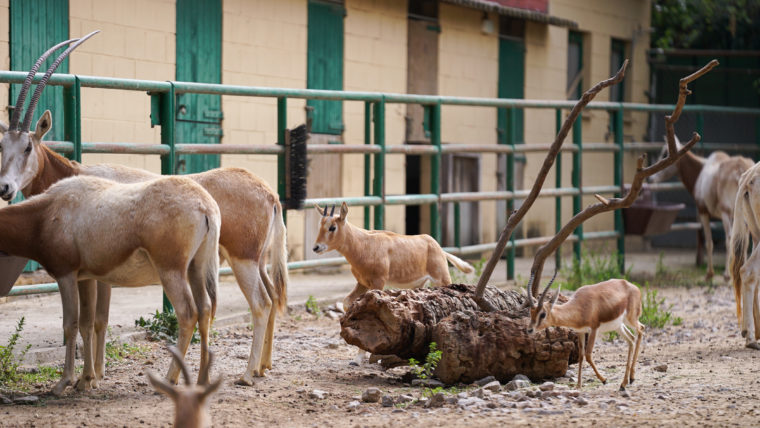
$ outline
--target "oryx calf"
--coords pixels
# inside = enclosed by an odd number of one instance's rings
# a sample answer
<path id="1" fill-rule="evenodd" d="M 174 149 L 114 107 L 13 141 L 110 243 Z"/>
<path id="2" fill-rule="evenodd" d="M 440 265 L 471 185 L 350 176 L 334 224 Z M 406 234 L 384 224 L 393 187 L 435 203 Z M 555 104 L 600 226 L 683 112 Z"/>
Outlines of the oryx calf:
<path id="1" fill-rule="evenodd" d="M 348 308 L 351 303 L 368 290 L 382 290 L 386 285 L 408 289 L 421 287 L 429 281 L 435 286 L 447 285 L 451 283 L 447 260 L 464 273 L 470 273 L 475 270 L 471 265 L 457 257 L 442 250 L 439 244 L 430 235 L 402 235 L 388 231 L 368 231 L 347 222 L 348 207 L 344 201 L 338 216 L 334 216 L 334 206 L 329 215 L 319 207 L 315 207 L 321 215 L 319 232 L 313 248 L 315 254 L 330 250 L 335 250 L 345 257 L 357 282 L 355 289 L 343 300 L 344 308 Z"/>

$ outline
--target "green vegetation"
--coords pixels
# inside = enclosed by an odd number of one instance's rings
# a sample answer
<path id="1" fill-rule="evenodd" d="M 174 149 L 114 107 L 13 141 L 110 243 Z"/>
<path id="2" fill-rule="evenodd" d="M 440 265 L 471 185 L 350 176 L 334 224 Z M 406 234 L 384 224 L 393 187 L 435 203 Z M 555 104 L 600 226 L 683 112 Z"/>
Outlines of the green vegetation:
<path id="1" fill-rule="evenodd" d="M 21 336 L 26 317 L 22 317 L 17 323 L 14 334 L 12 333 L 6 345 L 0 345 L 0 385 L 16 384 L 20 379 L 19 367 L 26 353 L 30 349 L 31 345 L 27 345 L 24 349 L 20 351 L 18 356 L 14 355 L 14 351 Z"/>
<path id="2" fill-rule="evenodd" d="M 469 283 L 471 279 L 478 279 L 481 275 L 487 261 L 487 257 L 482 257 L 482 258 L 472 263 L 472 265 L 474 268 L 474 272 L 470 274 L 465 274 L 455 267 L 449 265 L 449 271 L 452 284 L 465 284 Z"/>
<path id="3" fill-rule="evenodd" d="M 673 305 L 665 306 L 665 298 L 658 298 L 657 294 L 657 290 L 651 289 L 647 282 L 642 305 L 642 314 L 639 321 L 650 328 L 663 328 L 671 319 L 672 315 L 670 311 Z M 682 319 L 678 319 L 682 322 Z"/>
<path id="4" fill-rule="evenodd" d="M 151 319 L 146 319 L 141 316 L 139 319 L 135 320 L 135 325 L 144 328 L 148 336 L 149 340 L 158 341 L 162 340 L 170 343 L 175 344 L 178 337 L 178 323 L 176 315 L 174 311 L 162 312 L 156 310 Z M 191 343 L 200 343 L 200 338 L 196 328 L 191 339 Z"/>
<path id="5" fill-rule="evenodd" d="M 110 366 L 115 363 L 127 359 L 131 359 L 137 357 L 145 357 L 148 351 L 148 347 L 143 345 L 124 343 L 119 344 L 109 340 L 106 344 L 105 349 L 106 365 Z"/>
<path id="6" fill-rule="evenodd" d="M 604 281 L 613 278 L 618 278 L 629 279 L 632 267 L 629 267 L 627 271 L 621 275 L 618 265 L 619 258 L 617 252 L 611 252 L 609 255 L 583 250 L 580 261 L 573 257 L 571 267 L 562 267 L 560 271 L 560 276 L 566 280 L 557 280 L 557 285 L 561 285 L 562 289 L 569 290 L 575 290 L 584 285 L 592 284 Z"/>
<path id="7" fill-rule="evenodd" d="M 305 305 L 307 312 L 311 313 L 314 315 L 318 318 L 322 315 L 322 313 L 321 309 L 318 304 L 315 297 L 313 295 L 309 295 L 306 302 L 305 301 Z"/>
<path id="8" fill-rule="evenodd" d="M 418 361 L 411 357 L 408 361 L 413 373 L 420 379 L 427 379 L 432 378 L 434 371 L 441 359 L 442 355 L 442 351 L 437 349 L 436 341 L 429 344 L 429 352 L 426 356 L 425 362 L 421 367 Z"/>

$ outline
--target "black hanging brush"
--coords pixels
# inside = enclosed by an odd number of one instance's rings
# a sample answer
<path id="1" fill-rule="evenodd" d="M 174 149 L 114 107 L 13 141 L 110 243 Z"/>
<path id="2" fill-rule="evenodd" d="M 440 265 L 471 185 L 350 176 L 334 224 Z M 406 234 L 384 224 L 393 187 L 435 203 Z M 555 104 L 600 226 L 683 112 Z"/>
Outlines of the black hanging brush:
<path id="1" fill-rule="evenodd" d="M 286 196 L 284 204 L 286 209 L 298 209 L 302 208 L 306 195 L 307 173 L 307 146 L 308 134 L 306 124 L 296 127 L 295 129 L 286 131 L 285 151 L 286 167 Z"/>

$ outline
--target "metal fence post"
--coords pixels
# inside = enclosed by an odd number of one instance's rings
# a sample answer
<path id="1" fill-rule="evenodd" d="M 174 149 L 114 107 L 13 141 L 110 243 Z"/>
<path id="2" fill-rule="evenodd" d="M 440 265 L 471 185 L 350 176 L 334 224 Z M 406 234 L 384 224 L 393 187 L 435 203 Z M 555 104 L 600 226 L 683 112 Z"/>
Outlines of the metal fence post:
<path id="1" fill-rule="evenodd" d="M 614 185 L 621 190 L 615 193 L 616 198 L 622 197 L 623 191 L 623 151 L 624 139 L 623 134 L 624 130 L 623 121 L 624 111 L 622 107 L 613 113 L 615 142 L 618 150 L 614 152 Z M 625 273 L 625 234 L 622 215 L 622 210 L 614 210 L 614 220 L 615 230 L 618 234 L 617 242 L 618 262 L 621 275 Z"/>
<path id="2" fill-rule="evenodd" d="M 169 92 L 161 93 L 160 98 L 160 115 L 161 137 L 161 143 L 169 146 L 169 152 L 161 157 L 161 171 L 163 175 L 173 175 L 175 172 L 175 161 L 176 157 L 175 148 L 175 90 L 174 83 L 170 82 Z M 163 293 L 163 313 L 173 312 L 173 308 L 171 303 L 165 293 Z"/>
<path id="3" fill-rule="evenodd" d="M 384 213 L 385 203 L 384 182 L 385 136 L 385 99 L 383 98 L 374 104 L 374 134 L 375 144 L 380 146 L 380 151 L 374 155 L 373 188 L 373 195 L 381 198 L 382 201 L 380 205 L 375 206 L 374 213 L 374 230 L 380 230 L 384 229 Z"/>
<path id="4" fill-rule="evenodd" d="M 559 232 L 562 226 L 562 197 L 558 195 L 555 199 L 555 234 Z M 562 188 L 562 151 L 560 151 L 555 162 L 555 188 Z M 562 126 L 562 109 L 555 109 L 555 135 L 558 134 Z M 555 266 L 557 270 L 561 267 L 561 245 L 555 253 Z"/>
<path id="5" fill-rule="evenodd" d="M 704 117 L 703 112 L 700 111 L 696 113 L 696 121 L 695 128 L 696 126 L 696 131 L 702 138 L 699 143 L 700 147 L 700 149 L 702 149 L 705 142 L 703 129 L 704 127 Z"/>
<path id="6" fill-rule="evenodd" d="M 581 210 L 582 204 L 582 141 L 582 117 L 579 115 L 573 126 L 572 131 L 573 142 L 577 149 L 573 154 L 572 185 L 578 193 L 573 196 L 573 216 L 577 215 Z M 579 225 L 574 232 L 578 239 L 574 243 L 573 247 L 575 256 L 578 261 L 581 261 L 581 256 L 583 236 L 583 226 Z"/>
<path id="7" fill-rule="evenodd" d="M 431 193 L 438 196 L 438 200 L 430 206 L 430 229 L 431 235 L 437 242 L 441 243 L 440 204 L 440 168 L 442 155 L 441 152 L 441 104 L 439 102 L 431 106 L 425 108 L 431 108 L 431 143 L 436 148 L 436 152 L 431 156 Z"/>
<path id="8" fill-rule="evenodd" d="M 81 163 L 82 153 L 81 128 L 81 83 L 79 77 L 75 75 L 75 80 L 74 85 L 70 86 L 64 87 L 63 94 L 65 102 L 64 117 L 64 139 L 73 143 L 74 149 L 72 153 L 67 156 L 70 159 Z"/>
<path id="9" fill-rule="evenodd" d="M 371 102 L 367 101 L 364 104 L 364 142 L 366 146 L 372 144 L 371 137 L 372 136 L 371 119 L 372 110 L 371 106 Z M 364 196 L 371 196 L 371 154 L 364 154 Z M 364 216 L 364 228 L 368 230 L 370 229 L 370 206 L 363 206 Z"/>
<path id="10" fill-rule="evenodd" d="M 512 150 L 507 154 L 506 177 L 507 191 L 514 192 L 515 157 L 514 153 L 516 136 L 516 111 L 513 107 L 506 110 L 506 130 L 505 134 L 506 142 Z M 515 261 L 516 253 L 514 232 L 510 238 L 510 245 L 507 251 L 507 280 L 514 279 L 515 273 Z M 507 200 L 507 219 L 509 215 L 514 209 L 514 197 Z"/>
<path id="11" fill-rule="evenodd" d="M 284 149 L 286 138 L 285 134 L 287 126 L 287 97 L 277 97 L 277 144 Z M 283 150 L 277 157 L 278 193 L 280 200 L 284 201 L 287 195 L 286 184 L 286 166 L 285 151 Z M 287 210 L 283 208 L 282 217 L 283 215 L 283 220 L 287 225 Z"/>

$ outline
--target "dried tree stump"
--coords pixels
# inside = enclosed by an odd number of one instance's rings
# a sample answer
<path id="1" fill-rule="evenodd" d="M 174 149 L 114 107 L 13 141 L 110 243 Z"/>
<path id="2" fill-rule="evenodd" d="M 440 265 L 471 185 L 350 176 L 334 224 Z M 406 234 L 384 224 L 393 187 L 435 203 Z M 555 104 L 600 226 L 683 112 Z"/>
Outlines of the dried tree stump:
<path id="1" fill-rule="evenodd" d="M 524 369 L 527 376 L 534 378 L 555 377 L 564 374 L 570 357 L 577 361 L 576 335 L 565 329 L 551 329 L 549 333 L 541 332 L 528 336 L 524 328 L 528 313 L 524 294 L 514 290 L 504 291 L 488 286 L 483 297 L 500 312 L 489 314 L 480 311 L 474 297 L 475 286 L 453 284 L 445 287 L 404 290 L 371 291 L 364 294 L 348 308 L 348 312 L 341 320 L 341 336 L 349 343 L 372 353 L 424 360 L 429 350 L 429 343 L 434 340 L 443 351 L 443 359 L 436 374 L 454 382 L 482 378 L 479 373 L 487 373 L 505 379 L 517 368 Z M 495 340 L 491 345 L 487 340 Z"/>

